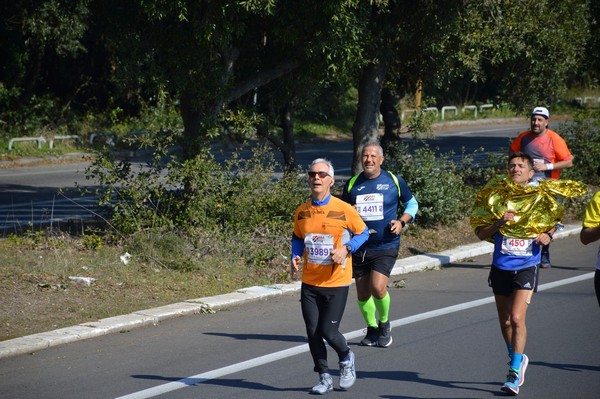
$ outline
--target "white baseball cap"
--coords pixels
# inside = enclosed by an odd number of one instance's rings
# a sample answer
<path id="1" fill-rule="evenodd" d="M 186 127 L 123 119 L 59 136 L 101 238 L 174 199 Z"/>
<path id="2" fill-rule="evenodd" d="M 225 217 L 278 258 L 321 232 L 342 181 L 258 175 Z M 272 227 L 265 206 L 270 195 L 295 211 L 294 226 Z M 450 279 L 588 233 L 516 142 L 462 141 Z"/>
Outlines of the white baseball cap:
<path id="1" fill-rule="evenodd" d="M 542 116 L 547 119 L 549 119 L 549 112 L 547 108 L 543 107 L 535 107 L 532 112 L 531 114 L 532 118 L 534 115 L 538 115 Z"/>

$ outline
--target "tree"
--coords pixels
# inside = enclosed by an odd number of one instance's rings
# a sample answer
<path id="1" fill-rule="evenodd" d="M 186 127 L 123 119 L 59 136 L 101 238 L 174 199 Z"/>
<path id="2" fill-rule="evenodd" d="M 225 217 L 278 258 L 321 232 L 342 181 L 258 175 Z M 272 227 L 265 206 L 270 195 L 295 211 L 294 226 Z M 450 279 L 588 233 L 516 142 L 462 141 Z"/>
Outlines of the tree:
<path id="1" fill-rule="evenodd" d="M 0 37 L 2 41 L 0 48 L 0 109 L 0 118 L 6 123 L 12 125 L 23 124 L 24 119 L 23 115 L 39 112 L 40 125 L 55 122 L 65 110 L 64 104 L 54 103 L 53 98 L 61 98 L 64 103 L 69 104 L 88 80 L 82 72 L 81 66 L 72 60 L 85 52 L 84 36 L 87 30 L 89 18 L 88 0 L 61 1 L 61 0 L 16 1 L 4 2 L 0 6 L 0 13 L 3 22 L 0 26 Z M 38 100 L 31 102 L 36 96 L 40 98 L 49 98 L 48 105 Z"/>
<path id="2" fill-rule="evenodd" d="M 168 2 L 118 1 L 114 0 L 107 6 L 106 2 L 95 3 L 95 14 L 108 22 L 105 34 L 109 37 L 108 45 L 116 54 L 115 73 L 119 81 L 129 87 L 139 86 L 141 90 L 154 90 L 159 86 L 165 86 L 178 100 L 184 126 L 184 158 L 191 158 L 197 153 L 218 123 L 218 114 L 231 103 L 248 107 L 248 98 L 270 83 L 294 73 L 298 81 L 314 85 L 327 80 L 327 73 L 340 74 L 348 63 L 354 47 L 343 40 L 351 34 L 348 28 L 337 29 L 344 24 L 343 15 L 354 16 L 348 10 L 352 9 L 354 1 L 334 1 L 278 2 L 273 0 L 237 1 L 183 1 Z"/>
<path id="3" fill-rule="evenodd" d="M 426 86 L 439 88 L 453 87 L 453 82 L 466 80 L 476 84 L 489 82 L 498 87 L 496 95 L 499 100 L 510 102 L 519 109 L 527 109 L 534 103 L 550 104 L 564 90 L 566 78 L 582 59 L 584 46 L 589 36 L 588 10 L 590 2 L 573 0 L 554 2 L 547 0 L 536 1 L 534 13 L 529 2 L 508 2 L 500 0 L 435 2 L 430 0 L 408 1 L 389 1 L 369 3 L 370 19 L 364 44 L 369 63 L 363 67 L 359 84 L 359 101 L 356 119 L 353 127 L 354 149 L 353 173 L 360 171 L 360 151 L 363 144 L 379 137 L 377 118 L 381 90 L 386 81 L 394 82 L 403 81 L 414 82 L 423 78 Z M 552 21 L 551 29 L 546 27 L 547 21 Z"/>
<path id="4" fill-rule="evenodd" d="M 567 77 L 572 76 L 587 53 L 587 71 L 594 71 L 597 43 L 588 41 L 598 5 L 591 9 L 589 0 L 536 1 L 534 13 L 529 2 L 485 1 L 381 0 L 311 0 L 291 2 L 272 0 L 190 0 L 158 1 L 129 0 L 17 1 L 0 5 L 5 24 L 0 27 L 7 44 L 0 47 L 0 101 L 4 104 L 18 92 L 22 99 L 45 93 L 60 94 L 63 110 L 69 109 L 76 94 L 87 104 L 106 96 L 105 104 L 123 99 L 149 98 L 156 92 L 166 92 L 176 99 L 184 126 L 182 140 L 185 158 L 191 158 L 222 126 L 218 115 L 227 109 L 263 114 L 250 120 L 262 120 L 261 137 L 271 140 L 284 154 L 288 168 L 293 165 L 293 112 L 323 88 L 357 86 L 359 99 L 352 133 L 355 144 L 354 172 L 359 170 L 358 154 L 363 143 L 379 138 L 378 117 L 383 86 L 399 89 L 423 79 L 426 90 L 433 87 L 441 93 L 470 93 L 473 86 L 498 101 L 509 101 L 522 110 L 538 103 L 551 104 L 564 90 Z M 45 111 L 47 120 L 55 117 L 56 110 Z M 280 125 L 281 136 L 273 134 L 272 126 Z M 34 108 L 9 104 L 10 109 Z"/>

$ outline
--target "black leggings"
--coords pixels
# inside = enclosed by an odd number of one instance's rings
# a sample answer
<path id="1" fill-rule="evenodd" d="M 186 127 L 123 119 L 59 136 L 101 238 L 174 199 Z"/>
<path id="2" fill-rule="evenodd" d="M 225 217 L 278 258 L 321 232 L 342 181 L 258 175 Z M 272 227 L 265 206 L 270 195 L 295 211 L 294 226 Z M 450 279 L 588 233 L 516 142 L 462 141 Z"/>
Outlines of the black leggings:
<path id="1" fill-rule="evenodd" d="M 310 351 L 313 358 L 315 372 L 322 373 L 329 372 L 327 361 L 327 349 L 323 339 L 335 350 L 340 362 L 346 358 L 350 350 L 345 338 L 339 329 L 345 308 L 349 290 L 349 286 L 341 287 L 317 287 L 302 283 L 301 290 L 301 306 L 307 334 Z"/>

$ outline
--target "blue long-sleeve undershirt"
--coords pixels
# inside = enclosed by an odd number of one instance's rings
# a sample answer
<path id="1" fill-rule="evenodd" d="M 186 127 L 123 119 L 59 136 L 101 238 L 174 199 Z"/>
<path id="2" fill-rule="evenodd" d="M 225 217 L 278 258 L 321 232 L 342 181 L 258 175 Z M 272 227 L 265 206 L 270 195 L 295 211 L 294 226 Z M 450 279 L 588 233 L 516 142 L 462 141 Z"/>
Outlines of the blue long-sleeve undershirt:
<path id="1" fill-rule="evenodd" d="M 419 207 L 418 203 L 414 196 L 411 199 L 404 203 L 405 208 L 403 212 L 403 213 L 407 214 L 411 216 L 411 222 L 415 220 L 414 219 L 418 211 Z"/>

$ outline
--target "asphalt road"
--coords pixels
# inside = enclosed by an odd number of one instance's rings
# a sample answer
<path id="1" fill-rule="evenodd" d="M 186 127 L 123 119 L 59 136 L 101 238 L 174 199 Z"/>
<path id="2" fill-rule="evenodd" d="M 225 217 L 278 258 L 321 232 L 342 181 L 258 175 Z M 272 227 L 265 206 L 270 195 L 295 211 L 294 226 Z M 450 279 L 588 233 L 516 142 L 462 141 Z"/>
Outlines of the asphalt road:
<path id="1" fill-rule="evenodd" d="M 51 348 L 34 354 L 0 359 L 0 396 L 5 399 L 69 398 L 305 398 L 316 381 L 306 343 L 297 292 L 263 301 L 243 304 L 216 313 L 176 318 L 148 328 L 141 328 Z M 353 287 L 341 328 L 357 356 L 357 383 L 348 392 L 334 391 L 328 397 L 404 399 L 413 398 L 489 398 L 505 395 L 498 390 L 505 378 L 508 358 L 501 337 L 490 289 L 487 285 L 490 255 L 452 263 L 440 270 L 393 276 L 392 281 L 404 280 L 405 288 L 391 288 L 393 341 L 390 348 L 370 348 L 357 346 L 364 333 Z M 534 296 L 527 320 L 529 336 L 526 351 L 531 361 L 520 396 L 526 398 L 597 398 L 600 391 L 600 313 L 593 289 L 593 269 L 598 245 L 582 246 L 576 236 L 554 241 L 551 252 L 554 268 L 541 271 L 540 292 Z M 337 367 L 334 352 L 330 351 L 330 364 L 336 383 Z"/>
<path id="2" fill-rule="evenodd" d="M 96 182 L 86 180 L 84 172 L 88 162 L 62 164 L 60 163 L 34 166 L 4 167 L 0 169 L 0 232 L 9 233 L 28 226 L 51 225 L 66 227 L 75 230 L 80 229 L 86 221 L 105 214 L 105 210 L 98 208 L 95 195 L 83 195 L 75 189 L 76 183 L 80 186 L 86 187 L 93 193 Z M 506 152 L 510 138 L 516 137 L 519 132 L 527 128 L 526 119 L 521 122 L 490 121 L 473 124 L 446 125 L 436 129 L 434 138 L 428 141 L 442 153 L 453 151 L 458 158 L 464 153 L 482 159 L 490 152 Z M 341 141 L 321 143 L 298 143 L 297 148 L 297 156 L 299 165 L 307 167 L 314 158 L 323 157 L 330 159 L 334 164 L 338 181 L 350 178 L 352 162 L 352 140 Z M 215 155 L 219 161 L 229 157 L 229 152 L 216 150 Z M 404 141 L 411 142 L 410 137 L 403 137 Z M 479 151 L 483 147 L 487 152 Z"/>

